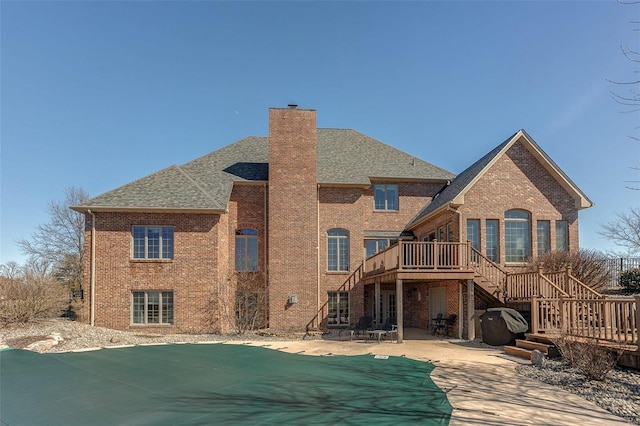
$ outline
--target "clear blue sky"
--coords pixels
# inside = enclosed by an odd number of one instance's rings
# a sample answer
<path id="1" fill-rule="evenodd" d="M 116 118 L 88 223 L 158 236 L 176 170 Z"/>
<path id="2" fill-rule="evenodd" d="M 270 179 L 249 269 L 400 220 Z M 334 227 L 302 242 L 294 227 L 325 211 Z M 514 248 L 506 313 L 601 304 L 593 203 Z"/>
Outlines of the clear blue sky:
<path id="1" fill-rule="evenodd" d="M 634 65 L 622 56 L 619 45 L 626 43 L 637 49 L 640 42 L 629 21 L 640 20 L 640 6 L 623 6 L 614 1 L 584 2 L 125 2 L 0 2 L 1 68 L 1 240 L 0 263 L 23 260 L 14 241 L 31 236 L 37 225 L 47 222 L 45 211 L 49 200 L 62 200 L 65 187 L 78 186 L 95 196 L 170 165 L 184 163 L 249 135 L 268 135 L 268 107 L 283 107 L 292 102 L 318 111 L 318 126 L 355 129 L 457 174 L 520 128 L 524 128 L 596 204 L 580 214 L 581 247 L 607 249 L 614 247 L 597 234 L 602 223 L 640 203 L 640 191 L 625 190 L 625 180 L 640 180 L 640 173 L 629 169 L 640 161 L 640 144 L 627 137 L 640 122 L 640 113 L 620 113 L 623 108 L 611 101 L 609 80 L 633 80 Z"/>

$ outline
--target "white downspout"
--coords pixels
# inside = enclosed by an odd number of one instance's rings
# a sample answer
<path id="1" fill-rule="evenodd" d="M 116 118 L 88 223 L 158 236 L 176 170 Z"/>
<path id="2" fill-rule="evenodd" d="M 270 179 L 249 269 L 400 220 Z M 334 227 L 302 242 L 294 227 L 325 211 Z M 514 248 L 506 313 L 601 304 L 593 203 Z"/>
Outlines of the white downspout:
<path id="1" fill-rule="evenodd" d="M 317 253 L 316 267 L 317 273 L 317 303 L 316 312 L 319 312 L 321 303 L 321 288 L 320 281 L 321 283 L 320 260 L 320 250 L 319 252 L 320 244 L 320 208 L 319 199 L 320 187 L 321 186 L 317 185 L 317 191 L 316 195 L 317 201 L 317 211 L 316 215 L 317 221 L 317 245 L 316 249 Z"/>
<path id="2" fill-rule="evenodd" d="M 91 288 L 90 303 L 90 325 L 93 326 L 95 325 L 95 234 L 96 236 L 95 227 L 95 215 L 89 208 L 88 213 L 92 216 L 91 235 L 91 246 L 90 269 L 90 284 Z"/>

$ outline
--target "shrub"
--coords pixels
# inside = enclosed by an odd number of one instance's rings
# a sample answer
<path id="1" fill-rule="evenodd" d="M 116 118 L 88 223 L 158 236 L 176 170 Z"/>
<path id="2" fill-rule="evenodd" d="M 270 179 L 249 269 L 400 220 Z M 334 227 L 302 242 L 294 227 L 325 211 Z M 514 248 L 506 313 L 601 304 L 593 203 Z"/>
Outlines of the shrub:
<path id="1" fill-rule="evenodd" d="M 624 271 L 620 272 L 619 277 L 619 284 L 625 291 L 634 292 L 640 291 L 640 268 L 631 268 Z"/>
<path id="2" fill-rule="evenodd" d="M 529 270 L 534 271 L 541 267 L 544 273 L 558 272 L 563 270 L 567 267 L 571 267 L 572 271 L 571 274 L 586 285 L 597 291 L 602 291 L 608 286 L 610 278 L 606 257 L 596 250 L 581 249 L 577 251 L 550 251 L 531 260 L 528 265 Z"/>
<path id="3" fill-rule="evenodd" d="M 69 311 L 71 319 L 81 322 L 87 322 L 87 318 L 86 313 L 84 309 L 84 302 L 80 299 L 73 299 L 69 305 Z"/>
<path id="4" fill-rule="evenodd" d="M 562 356 L 565 363 L 581 372 L 587 379 L 600 381 L 604 380 L 609 372 L 615 367 L 623 352 L 622 350 L 614 352 L 599 345 L 596 339 L 587 339 L 582 341 L 578 341 L 565 335 L 562 335 L 553 341 Z"/>
<path id="5" fill-rule="evenodd" d="M 26 273 L 18 278 L 1 278 L 0 283 L 0 324 L 4 325 L 30 322 L 48 318 L 59 317 L 69 306 L 69 291 L 51 276 L 30 273 Z"/>

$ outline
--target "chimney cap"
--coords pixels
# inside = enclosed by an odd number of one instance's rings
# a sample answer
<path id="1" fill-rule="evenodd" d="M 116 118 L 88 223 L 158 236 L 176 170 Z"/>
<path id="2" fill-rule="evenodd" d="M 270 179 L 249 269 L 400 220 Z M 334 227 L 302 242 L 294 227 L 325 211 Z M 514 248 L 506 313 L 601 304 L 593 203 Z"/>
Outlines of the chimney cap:
<path id="1" fill-rule="evenodd" d="M 298 105 L 296 104 L 288 104 L 288 107 L 291 109 L 297 109 Z"/>

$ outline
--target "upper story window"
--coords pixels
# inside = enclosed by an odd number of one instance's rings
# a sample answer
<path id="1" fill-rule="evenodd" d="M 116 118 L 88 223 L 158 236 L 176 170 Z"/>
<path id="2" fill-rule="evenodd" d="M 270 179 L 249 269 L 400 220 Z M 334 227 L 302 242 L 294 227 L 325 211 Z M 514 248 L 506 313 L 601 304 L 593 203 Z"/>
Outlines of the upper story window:
<path id="1" fill-rule="evenodd" d="M 382 251 L 389 246 L 389 239 L 366 239 L 365 242 L 366 257 L 368 258 L 378 252 Z"/>
<path id="2" fill-rule="evenodd" d="M 568 225 L 567 221 L 556 221 L 556 251 L 567 251 L 569 248 Z"/>
<path id="3" fill-rule="evenodd" d="M 347 272 L 349 269 L 349 233 L 347 230 L 338 228 L 328 230 L 327 235 L 327 271 L 334 271 Z"/>
<path id="4" fill-rule="evenodd" d="M 505 262 L 523 262 L 531 256 L 530 233 L 530 217 L 529 213 L 523 210 L 510 210 L 505 213 Z"/>
<path id="5" fill-rule="evenodd" d="M 487 219 L 485 222 L 485 235 L 486 255 L 488 259 L 494 262 L 498 262 L 499 256 L 499 221 L 495 219 Z"/>
<path id="6" fill-rule="evenodd" d="M 235 231 L 235 259 L 236 271 L 258 271 L 258 231 L 251 228 L 242 228 Z"/>
<path id="7" fill-rule="evenodd" d="M 174 230 L 172 226 L 133 226 L 132 231 L 133 247 L 132 254 L 134 259 L 173 259 L 174 253 Z"/>
<path id="8" fill-rule="evenodd" d="M 537 252 L 538 256 L 542 255 L 550 250 L 550 221 L 537 221 Z"/>
<path id="9" fill-rule="evenodd" d="M 480 247 L 480 219 L 467 219 L 467 239 L 470 243 L 472 247 L 479 251 Z"/>
<path id="10" fill-rule="evenodd" d="M 374 184 L 374 210 L 378 210 L 395 211 L 399 210 L 398 191 L 398 185 L 394 184 Z"/>

